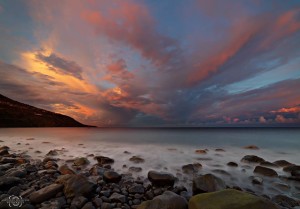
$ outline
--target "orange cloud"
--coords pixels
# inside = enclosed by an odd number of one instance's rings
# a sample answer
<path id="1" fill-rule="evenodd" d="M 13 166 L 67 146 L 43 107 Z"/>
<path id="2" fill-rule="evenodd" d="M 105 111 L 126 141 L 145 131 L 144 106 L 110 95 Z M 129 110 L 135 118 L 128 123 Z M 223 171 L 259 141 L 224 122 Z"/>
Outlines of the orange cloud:
<path id="1" fill-rule="evenodd" d="M 300 113 L 300 106 L 296 106 L 296 107 L 285 108 L 281 108 L 281 109 L 275 111 L 271 111 L 271 113 Z"/>

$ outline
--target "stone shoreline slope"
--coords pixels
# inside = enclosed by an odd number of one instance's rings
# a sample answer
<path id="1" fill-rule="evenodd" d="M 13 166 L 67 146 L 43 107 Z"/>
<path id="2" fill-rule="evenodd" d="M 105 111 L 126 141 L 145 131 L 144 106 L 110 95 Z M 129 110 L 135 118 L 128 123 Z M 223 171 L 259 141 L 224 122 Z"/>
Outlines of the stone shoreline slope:
<path id="1" fill-rule="evenodd" d="M 51 150 L 42 160 L 33 159 L 29 156 L 25 154 L 21 154 L 11 153 L 10 148 L 3 145 L 0 149 L 0 208 L 9 208 L 7 201 L 9 197 L 13 195 L 22 197 L 24 202 L 21 208 L 65 209 L 93 209 L 97 208 L 104 209 L 220 209 L 285 209 L 290 208 L 299 209 L 299 200 L 283 195 L 278 195 L 271 197 L 265 195 L 259 196 L 253 192 L 242 189 L 237 186 L 231 188 L 220 178 L 212 174 L 198 175 L 194 175 L 193 184 L 193 193 L 191 196 L 185 187 L 176 185 L 177 178 L 172 174 L 153 170 L 148 172 L 148 176 L 134 178 L 131 173 L 122 174 L 115 172 L 112 166 L 115 160 L 105 156 L 93 156 L 97 163 L 92 166 L 88 159 L 84 157 L 77 158 L 67 161 L 62 162 L 57 157 L 55 150 Z M 300 178 L 299 174 L 300 166 L 290 164 L 285 161 L 278 161 L 277 164 L 287 165 L 283 168 L 292 174 L 294 183 L 299 183 Z M 274 176 L 273 178 L 278 178 L 273 172 L 262 166 L 257 170 L 261 175 Z M 254 156 L 245 156 L 242 161 L 253 162 L 264 162 L 261 158 Z M 263 185 L 260 178 L 253 179 L 254 183 Z M 138 169 L 132 169 L 133 173 Z M 187 166 L 185 170 L 192 166 Z"/>
<path id="2" fill-rule="evenodd" d="M 4 96 L 0 94 L 0 127 L 88 127 L 88 126 L 80 123 L 74 119 L 68 116 L 56 113 L 41 109 L 25 104 L 15 101 Z"/>

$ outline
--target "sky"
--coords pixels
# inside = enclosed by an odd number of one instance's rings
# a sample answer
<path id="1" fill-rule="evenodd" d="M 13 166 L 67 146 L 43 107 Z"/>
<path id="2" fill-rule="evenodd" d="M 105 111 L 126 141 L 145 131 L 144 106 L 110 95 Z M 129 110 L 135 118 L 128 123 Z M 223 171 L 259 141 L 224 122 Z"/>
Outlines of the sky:
<path id="1" fill-rule="evenodd" d="M 85 0 L 0 0 L 0 93 L 12 99 L 41 108 L 68 115 L 85 124 L 100 126 L 160 126 L 184 127 L 231 126 L 300 126 L 300 1 L 264 0 L 186 0 Z"/>

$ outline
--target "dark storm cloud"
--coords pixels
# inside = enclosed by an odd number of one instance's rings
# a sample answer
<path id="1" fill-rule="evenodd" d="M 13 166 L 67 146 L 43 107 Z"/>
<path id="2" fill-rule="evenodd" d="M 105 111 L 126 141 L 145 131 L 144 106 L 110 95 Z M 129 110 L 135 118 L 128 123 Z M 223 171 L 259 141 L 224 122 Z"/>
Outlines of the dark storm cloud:
<path id="1" fill-rule="evenodd" d="M 51 66 L 53 66 L 49 68 L 59 73 L 71 75 L 81 80 L 83 80 L 82 75 L 83 70 L 82 69 L 76 62 L 68 60 L 64 58 L 60 57 L 53 53 L 52 53 L 48 56 L 46 56 L 40 53 L 37 53 L 36 56 L 38 59 L 46 63 Z"/>

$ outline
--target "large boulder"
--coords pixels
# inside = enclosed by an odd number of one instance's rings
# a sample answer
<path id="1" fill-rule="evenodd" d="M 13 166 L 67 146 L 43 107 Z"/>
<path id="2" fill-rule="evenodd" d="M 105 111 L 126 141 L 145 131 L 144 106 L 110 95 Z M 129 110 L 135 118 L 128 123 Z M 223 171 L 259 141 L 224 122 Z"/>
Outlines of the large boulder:
<path id="1" fill-rule="evenodd" d="M 58 184 L 52 184 L 50 185 L 45 187 L 39 190 L 34 192 L 29 196 L 29 200 L 33 203 L 35 204 L 43 202 L 53 197 L 55 197 L 56 194 L 62 190 L 63 186 L 64 185 Z"/>
<path id="2" fill-rule="evenodd" d="M 116 172 L 112 171 L 105 171 L 103 175 L 104 182 L 105 181 L 109 183 L 117 183 L 121 180 L 122 176 Z"/>
<path id="3" fill-rule="evenodd" d="M 143 163 L 146 161 L 144 159 L 138 156 L 133 156 L 128 160 L 137 164 L 139 163 Z"/>
<path id="4" fill-rule="evenodd" d="M 290 165 L 294 165 L 293 164 L 285 160 L 279 160 L 272 162 L 278 166 L 283 167 L 285 167 Z"/>
<path id="5" fill-rule="evenodd" d="M 253 172 L 255 173 L 259 173 L 258 174 L 270 177 L 277 177 L 278 175 L 276 171 L 270 168 L 265 167 L 261 166 L 256 166 Z"/>
<path id="6" fill-rule="evenodd" d="M 73 163 L 75 166 L 81 166 L 88 165 L 90 163 L 88 159 L 84 157 L 78 157 L 80 158 L 76 158 Z"/>
<path id="7" fill-rule="evenodd" d="M 81 196 L 89 197 L 94 192 L 96 188 L 96 184 L 92 183 L 93 182 L 88 181 L 87 177 L 86 177 L 82 175 L 62 175 L 64 176 L 60 176 L 57 180 L 57 183 L 63 184 L 64 186 L 64 193 L 67 198 L 71 198 L 77 196 Z"/>
<path id="8" fill-rule="evenodd" d="M 224 189 L 226 188 L 226 186 L 223 180 L 211 174 L 208 174 L 204 175 L 198 176 L 193 179 L 193 195 L 201 193 L 212 192 Z"/>
<path id="9" fill-rule="evenodd" d="M 58 170 L 62 175 L 71 174 L 75 174 L 75 171 L 71 169 L 66 165 L 61 165 L 63 166 L 60 166 Z"/>
<path id="10" fill-rule="evenodd" d="M 266 161 L 262 158 L 254 155 L 248 155 L 244 156 L 241 160 L 242 162 L 249 163 L 260 163 Z"/>
<path id="11" fill-rule="evenodd" d="M 108 158 L 110 157 L 100 156 L 95 156 L 94 159 L 97 160 L 98 164 L 102 165 L 107 164 L 113 164 L 114 163 L 114 159 Z"/>
<path id="12" fill-rule="evenodd" d="M 199 194 L 192 197 L 189 201 L 189 209 L 280 209 L 277 205 L 268 200 L 264 198 L 258 197 L 247 193 L 232 189 L 228 189 L 224 190 L 210 193 Z"/>
<path id="13" fill-rule="evenodd" d="M 185 173 L 189 174 L 198 172 L 202 167 L 203 166 L 199 163 L 192 163 L 194 164 L 190 164 L 184 165 L 182 167 L 182 171 Z"/>
<path id="14" fill-rule="evenodd" d="M 164 172 L 150 171 L 148 173 L 148 178 L 151 183 L 155 186 L 173 186 L 175 182 L 175 178 L 172 174 Z"/>
<path id="15" fill-rule="evenodd" d="M 9 147 L 5 146 L 1 146 L 3 147 L 0 147 L 0 156 L 10 155 L 9 154 L 8 150 L 9 152 Z"/>
<path id="16" fill-rule="evenodd" d="M 291 172 L 300 171 L 300 166 L 298 165 L 287 165 L 289 166 L 285 166 L 283 169 L 283 171 L 287 172 Z"/>
<path id="17" fill-rule="evenodd" d="M 168 191 L 167 191 L 162 194 L 163 195 L 156 196 L 153 200 L 149 200 L 144 202 L 136 208 L 139 209 L 188 209 L 188 207 L 186 199 L 172 192 Z"/>

